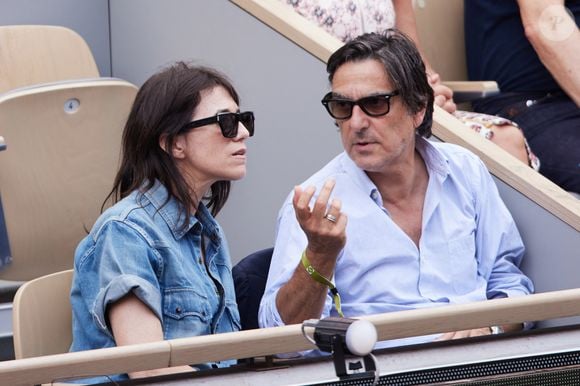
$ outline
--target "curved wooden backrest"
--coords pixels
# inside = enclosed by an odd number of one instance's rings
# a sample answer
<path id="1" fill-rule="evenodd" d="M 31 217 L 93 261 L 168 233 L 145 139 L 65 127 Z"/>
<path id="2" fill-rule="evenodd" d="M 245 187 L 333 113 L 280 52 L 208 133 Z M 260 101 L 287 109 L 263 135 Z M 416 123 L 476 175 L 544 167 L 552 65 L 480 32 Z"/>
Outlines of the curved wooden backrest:
<path id="1" fill-rule="evenodd" d="M 116 79 L 101 78 L 93 80 L 63 82 L 16 90 L 0 95 L 0 131 L 6 142 L 8 148 L 0 153 L 0 189 L 13 262 L 0 271 L 0 279 L 15 280 L 26 280 L 71 268 L 75 248 L 99 215 L 101 204 L 111 188 L 118 164 L 122 131 L 137 90 L 131 83 Z"/>
<path id="2" fill-rule="evenodd" d="M 72 79 L 94 78 L 99 77 L 99 72 L 90 48 L 81 36 L 67 27 L 38 25 L 19 25 L 17 26 L 0 26 L 0 93 L 13 89 L 36 84 Z"/>
<path id="3" fill-rule="evenodd" d="M 468 79 L 467 74 L 464 37 L 463 12 L 464 8 L 463 4 L 464 0 L 447 0 L 443 2 L 436 0 L 419 0 L 414 2 L 414 6 L 417 25 L 417 30 L 421 44 L 421 49 L 434 69 L 440 73 L 442 80 L 463 81 Z"/>
<path id="4" fill-rule="evenodd" d="M 27 282 L 18 289 L 13 302 L 13 325 L 15 358 L 19 359 L 68 352 L 72 339 L 72 314 L 70 300 L 70 292 L 73 274 L 73 270 L 66 270 L 37 278 Z"/>
<path id="5" fill-rule="evenodd" d="M 454 98 L 457 103 L 468 101 L 494 94 L 499 91 L 497 83 L 493 80 L 485 81 L 468 81 L 464 35 L 464 0 L 448 0 L 444 2 L 436 0 L 415 0 L 414 5 L 417 29 L 421 46 L 421 50 L 431 65 L 440 75 L 445 84 L 454 91 Z M 461 105 L 461 109 L 470 107 Z"/>

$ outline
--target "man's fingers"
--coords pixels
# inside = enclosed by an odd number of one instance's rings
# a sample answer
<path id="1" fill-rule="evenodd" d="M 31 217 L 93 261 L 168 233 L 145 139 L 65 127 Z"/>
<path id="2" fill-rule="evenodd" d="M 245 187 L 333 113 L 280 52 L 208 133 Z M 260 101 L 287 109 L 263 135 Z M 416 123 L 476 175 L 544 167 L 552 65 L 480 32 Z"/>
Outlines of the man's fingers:
<path id="1" fill-rule="evenodd" d="M 298 220 L 301 221 L 307 220 L 310 216 L 310 212 L 309 203 L 315 191 L 315 186 L 310 186 L 304 190 L 299 186 L 295 186 L 294 191 L 293 204 Z"/>
<path id="2" fill-rule="evenodd" d="M 326 181 L 322 187 L 314 205 L 312 212 L 313 215 L 322 218 L 326 215 L 327 211 L 328 203 L 329 198 L 335 185 L 335 181 L 331 179 Z"/>

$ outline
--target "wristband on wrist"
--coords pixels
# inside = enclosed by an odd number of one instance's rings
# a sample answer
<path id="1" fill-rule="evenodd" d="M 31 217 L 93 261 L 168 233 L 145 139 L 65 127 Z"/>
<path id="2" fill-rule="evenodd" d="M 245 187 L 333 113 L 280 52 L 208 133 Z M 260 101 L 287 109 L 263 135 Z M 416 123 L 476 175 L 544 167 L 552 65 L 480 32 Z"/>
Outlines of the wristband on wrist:
<path id="1" fill-rule="evenodd" d="M 334 303 L 336 309 L 338 314 L 342 317 L 344 317 L 341 308 L 341 301 L 339 293 L 335 285 L 328 279 L 319 273 L 311 264 L 306 255 L 306 251 L 304 251 L 301 258 L 301 262 L 309 276 L 315 281 L 328 287 L 332 295 Z"/>

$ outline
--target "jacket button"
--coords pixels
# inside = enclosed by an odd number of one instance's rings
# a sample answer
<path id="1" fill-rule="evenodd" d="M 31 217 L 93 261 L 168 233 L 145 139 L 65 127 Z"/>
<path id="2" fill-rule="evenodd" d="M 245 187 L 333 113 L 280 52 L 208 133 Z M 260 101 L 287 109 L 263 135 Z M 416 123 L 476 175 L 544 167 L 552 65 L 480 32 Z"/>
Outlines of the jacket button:
<path id="1" fill-rule="evenodd" d="M 181 307 L 176 307 L 175 312 L 178 314 L 180 314 L 182 311 Z"/>

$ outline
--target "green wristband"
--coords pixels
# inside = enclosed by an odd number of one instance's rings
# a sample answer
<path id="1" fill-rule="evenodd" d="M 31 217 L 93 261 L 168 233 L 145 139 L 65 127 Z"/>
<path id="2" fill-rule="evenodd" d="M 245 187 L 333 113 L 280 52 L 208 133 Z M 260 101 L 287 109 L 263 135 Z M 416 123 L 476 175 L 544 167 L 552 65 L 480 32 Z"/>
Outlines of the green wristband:
<path id="1" fill-rule="evenodd" d="M 311 264 L 306 255 L 306 251 L 304 251 L 301 258 L 302 265 L 303 265 L 306 271 L 313 280 L 328 287 L 329 288 L 333 298 L 336 310 L 341 317 L 345 317 L 344 316 L 341 309 L 341 301 L 340 296 L 338 290 L 332 282 L 328 279 L 319 273 Z"/>

